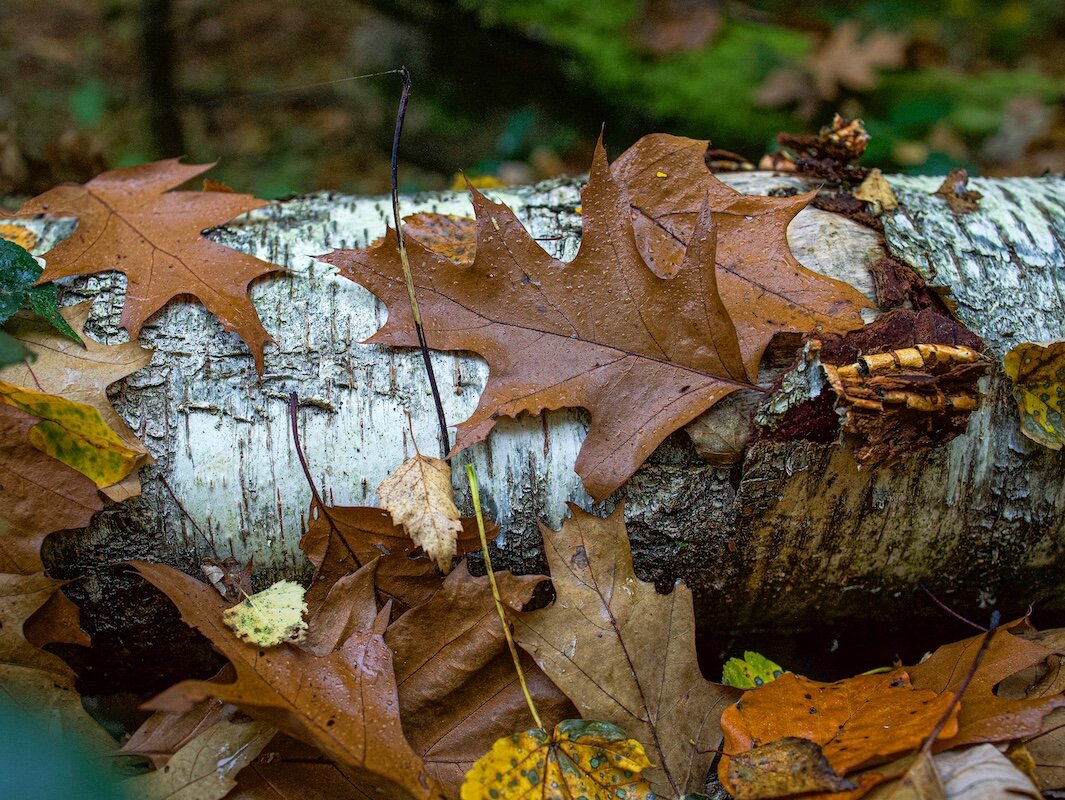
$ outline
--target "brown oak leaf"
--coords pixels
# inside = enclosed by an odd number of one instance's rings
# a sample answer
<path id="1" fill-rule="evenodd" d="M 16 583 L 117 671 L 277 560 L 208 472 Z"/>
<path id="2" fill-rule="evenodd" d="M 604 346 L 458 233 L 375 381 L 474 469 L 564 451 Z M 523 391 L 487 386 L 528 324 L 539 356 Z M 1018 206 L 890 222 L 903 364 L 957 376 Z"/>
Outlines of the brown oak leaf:
<path id="1" fill-rule="evenodd" d="M 1013 633 L 1011 628 L 1023 633 L 1024 625 L 1021 621 L 996 630 L 986 653 L 979 665 L 962 701 L 957 734 L 943 742 L 937 749 L 951 749 L 975 743 L 1009 741 L 1040 734 L 1044 717 L 1058 708 L 1065 707 L 1065 695 L 1060 692 L 1040 694 L 1017 699 L 995 695 L 995 688 L 1003 680 L 1023 670 L 1044 662 L 1059 651 Z M 954 692 L 966 674 L 984 639 L 983 634 L 940 647 L 919 665 L 907 668 L 916 688 L 924 688 L 939 692 Z"/>
<path id="2" fill-rule="evenodd" d="M 413 748 L 423 756 L 428 770 L 455 797 L 466 773 L 500 738 L 533 725 L 501 627 L 487 577 L 473 578 L 464 563 L 460 563 L 430 600 L 400 616 L 385 632 L 385 642 L 393 649 L 401 715 Z M 522 658 L 527 683 L 545 726 L 549 729 L 562 720 L 579 716 L 573 706 L 527 655 Z M 542 576 L 518 576 L 499 571 L 495 576 L 504 604 L 518 612 L 529 599 Z"/>
<path id="3" fill-rule="evenodd" d="M 457 428 L 456 450 L 485 439 L 499 417 L 569 407 L 588 408 L 592 422 L 575 466 L 591 496 L 601 500 L 622 484 L 665 437 L 733 391 L 750 387 L 735 329 L 719 294 L 715 262 L 717 227 L 709 209 L 704 207 L 679 269 L 668 279 L 649 270 L 633 236 L 631 203 L 623 185 L 612 177 L 600 143 L 582 197 L 584 227 L 579 253 L 567 264 L 548 255 L 525 230 L 510 209 L 471 189 L 477 220 L 477 249 L 473 263 L 462 268 L 412 238 L 407 247 L 429 344 L 436 349 L 474 351 L 489 361 L 489 380 L 475 413 Z M 394 230 L 364 251 L 335 251 L 321 258 L 383 299 L 390 309 L 387 324 L 368 341 L 396 346 L 417 346 Z"/>
<path id="4" fill-rule="evenodd" d="M 186 711 L 205 698 L 213 697 L 235 705 L 246 713 L 316 747 L 332 759 L 353 782 L 369 794 L 379 793 L 386 798 L 440 798 L 440 787 L 427 774 L 421 758 L 410 748 L 401 727 L 391 653 L 383 638 L 384 621 L 378 620 L 373 629 L 354 633 L 335 650 L 322 657 L 287 643 L 267 651 L 241 641 L 221 621 L 227 604 L 212 587 L 164 565 L 132 562 L 136 569 L 176 604 L 186 622 L 201 632 L 233 664 L 237 677 L 232 684 L 193 680 L 180 683 L 150 701 L 148 707 L 161 710 Z"/>
<path id="5" fill-rule="evenodd" d="M 29 430 L 41 420 L 8 405 L 0 403 L 0 493 L 5 498 L 0 507 L 0 572 L 27 574 L 44 569 L 40 557 L 40 547 L 46 535 L 55 531 L 86 527 L 93 515 L 103 508 L 95 483 L 87 477 L 37 449 L 29 442 Z"/>
<path id="6" fill-rule="evenodd" d="M 606 519 L 598 518 L 571 505 L 571 516 L 556 533 L 544 528 L 545 549 L 557 598 L 549 608 L 515 615 L 515 638 L 551 679 L 571 699 L 584 718 L 612 723 L 642 743 L 655 768 L 644 773 L 657 795 L 675 797 L 700 790 L 722 736 L 719 720 L 723 709 L 737 698 L 739 691 L 704 680 L 696 660 L 694 616 L 690 589 L 679 581 L 670 595 L 659 595 L 652 584 L 636 579 L 621 506 Z"/>
<path id="7" fill-rule="evenodd" d="M 194 295 L 220 320 L 225 329 L 237 332 L 250 348 L 260 375 L 263 368 L 263 346 L 270 340 L 247 293 L 252 281 L 282 268 L 204 238 L 201 232 L 268 203 L 248 195 L 221 191 L 170 191 L 214 166 L 181 164 L 176 158 L 108 171 L 83 184 L 63 184 L 25 202 L 18 215 L 77 216 L 79 224 L 73 234 L 45 254 L 46 266 L 39 281 L 117 270 L 127 275 L 127 285 L 121 323 L 135 340 L 144 322 L 171 300 L 181 295 Z"/>

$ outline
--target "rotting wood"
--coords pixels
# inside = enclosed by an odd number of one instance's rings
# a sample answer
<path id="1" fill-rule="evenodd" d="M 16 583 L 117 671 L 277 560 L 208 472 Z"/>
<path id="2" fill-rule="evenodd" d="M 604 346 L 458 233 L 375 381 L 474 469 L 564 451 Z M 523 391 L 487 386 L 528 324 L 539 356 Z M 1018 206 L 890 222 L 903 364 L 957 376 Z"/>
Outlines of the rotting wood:
<path id="1" fill-rule="evenodd" d="M 961 319 L 987 341 L 994 362 L 983 406 L 973 414 L 968 434 L 898 464 L 858 470 L 850 445 L 759 440 L 734 468 L 702 461 L 683 432 L 670 437 L 622 490 L 639 573 L 666 588 L 679 576 L 692 586 L 702 622 L 717 627 L 800 626 L 853 614 L 855 604 L 877 603 L 875 614 L 891 614 L 922 580 L 962 608 L 1014 596 L 1018 605 L 1061 593 L 1065 502 L 1062 456 L 1042 450 L 1021 435 L 1000 358 L 1014 342 L 1065 338 L 1064 182 L 1058 179 L 973 180 L 984 196 L 979 209 L 958 218 L 934 192 L 939 180 L 891 176 L 901 209 L 884 224 L 891 255 L 915 267 L 931 286 L 948 286 Z M 338 504 L 373 504 L 373 487 L 415 450 L 407 432 L 405 409 L 423 449 L 435 439 L 435 416 L 419 355 L 360 345 L 384 320 L 384 308 L 367 292 L 312 257 L 333 248 L 364 246 L 383 232 L 389 209 L 387 198 L 357 198 L 321 193 L 276 204 L 210 234 L 219 241 L 286 266 L 290 275 L 257 283 L 251 296 L 277 346 L 267 348 L 265 374 L 259 382 L 246 347 L 197 304 L 174 303 L 147 323 L 140 342 L 157 351 L 152 363 L 116 389 L 115 404 L 159 462 L 144 471 L 143 497 L 101 513 L 87 531 L 51 537 L 46 555 L 57 577 L 85 576 L 72 589 L 85 601 L 90 627 L 105 640 L 138 650 L 144 616 L 129 609 L 145 595 L 118 563 L 133 557 L 166 561 L 198 574 L 200 556 L 211 555 L 158 477 L 163 476 L 222 556 L 255 557 L 257 584 L 308 574 L 298 547 L 310 499 L 287 429 L 288 392 L 299 392 L 301 433 L 314 475 L 329 501 Z M 581 411 L 563 411 L 500 423 L 488 441 L 464 454 L 478 467 L 486 509 L 502 523 L 501 563 L 526 572 L 542 567 L 537 520 L 558 528 L 568 499 L 599 513 L 611 509 L 618 497 L 593 506 L 572 469 L 586 425 Z M 885 255 L 879 234 L 829 212 L 807 209 L 793 222 L 788 235 L 799 261 L 875 296 L 871 265 Z M 558 181 L 491 194 L 511 205 L 549 252 L 566 259 L 575 253 L 580 231 L 578 183 Z M 124 278 L 104 275 L 66 282 L 65 302 L 95 299 L 88 331 L 107 342 L 124 340 L 117 327 Z M 450 422 L 469 416 L 485 380 L 485 366 L 478 359 L 433 353 Z M 722 179 L 748 193 L 793 192 L 805 187 L 798 179 L 759 173 L 725 173 Z M 464 194 L 445 193 L 403 198 L 403 212 L 469 213 Z M 35 225 L 48 246 L 69 224 Z M 470 511 L 461 469 L 454 469 L 456 488 Z M 725 403 L 709 415 L 731 413 Z"/>

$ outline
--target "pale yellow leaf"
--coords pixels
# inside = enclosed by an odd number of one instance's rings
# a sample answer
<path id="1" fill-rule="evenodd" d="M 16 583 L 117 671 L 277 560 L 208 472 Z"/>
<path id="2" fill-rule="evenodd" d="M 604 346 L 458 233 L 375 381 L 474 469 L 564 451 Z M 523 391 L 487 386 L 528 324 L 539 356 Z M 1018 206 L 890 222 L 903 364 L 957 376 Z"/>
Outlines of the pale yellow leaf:
<path id="1" fill-rule="evenodd" d="M 302 616 L 307 612 L 303 586 L 283 579 L 259 593 L 252 595 L 223 613 L 223 622 L 242 640 L 265 647 L 274 646 L 286 641 L 299 642 L 304 639 L 308 627 Z"/>
<path id="2" fill-rule="evenodd" d="M 432 558 L 446 574 L 449 570 L 456 551 L 456 540 L 462 529 L 459 514 L 454 502 L 450 466 L 444 461 L 419 454 L 406 461 L 378 486 L 378 499 L 381 506 L 389 511 L 395 524 L 402 526 L 412 540 Z"/>

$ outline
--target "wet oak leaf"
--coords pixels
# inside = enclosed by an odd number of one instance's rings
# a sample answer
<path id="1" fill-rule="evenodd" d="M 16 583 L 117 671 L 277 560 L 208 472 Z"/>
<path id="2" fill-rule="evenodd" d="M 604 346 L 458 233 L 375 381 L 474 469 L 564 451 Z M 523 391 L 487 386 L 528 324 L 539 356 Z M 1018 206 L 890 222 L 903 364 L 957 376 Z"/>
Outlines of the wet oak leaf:
<path id="1" fill-rule="evenodd" d="M 393 652 L 401 716 L 413 748 L 423 757 L 428 770 L 452 796 L 457 795 L 467 770 L 492 747 L 496 740 L 529 726 L 531 719 L 503 633 L 487 577 L 473 578 L 463 562 L 451 573 L 431 599 L 402 615 L 386 629 L 385 640 Z M 528 686 L 546 728 L 578 715 L 571 703 L 525 653 L 521 656 Z M 530 598 L 541 576 L 518 576 L 499 571 L 495 576 L 503 602 L 517 612 Z"/>
<path id="2" fill-rule="evenodd" d="M 389 798 L 428 800 L 442 796 L 438 785 L 426 773 L 424 763 L 410 747 L 401 729 L 391 655 L 380 631 L 384 624 L 376 622 L 373 630 L 353 634 L 339 648 L 323 658 L 287 643 L 268 651 L 241 641 L 220 620 L 227 604 L 212 587 L 169 567 L 142 562 L 131 562 L 138 571 L 176 604 L 185 622 L 205 635 L 219 652 L 228 658 L 236 671 L 236 681 L 224 684 L 204 681 L 183 681 L 152 700 L 146 707 L 159 710 L 184 711 L 210 696 L 235 705 L 245 713 L 317 748 L 336 761 L 343 774 L 368 794 L 380 793 Z"/>
<path id="3" fill-rule="evenodd" d="M 498 418 L 578 406 L 588 410 L 592 421 L 575 466 L 591 496 L 602 500 L 623 483 L 663 439 L 733 391 L 750 387 L 732 321 L 718 293 L 715 261 L 716 227 L 709 211 L 701 215 L 680 268 L 668 279 L 649 270 L 634 240 L 628 195 L 611 174 L 600 143 L 582 197 L 583 233 L 578 254 L 567 263 L 547 255 L 509 209 L 470 189 L 477 218 L 477 248 L 473 263 L 461 268 L 412 237 L 407 247 L 429 346 L 439 349 L 476 352 L 489 362 L 489 381 L 472 416 L 457 427 L 456 451 L 487 438 Z M 333 252 L 321 258 L 383 299 L 390 310 L 386 325 L 367 341 L 395 346 L 418 346 L 394 230 L 366 250 Z"/>
<path id="4" fill-rule="evenodd" d="M 589 800 L 654 800 L 656 794 L 642 774 L 652 766 L 642 745 L 613 724 L 590 720 L 567 720 L 560 723 L 550 732 L 534 729 L 499 739 L 468 773 L 461 789 L 461 800 L 482 800 L 487 797 L 497 800 L 524 800 L 533 796 L 545 800 L 569 800 L 574 797 Z"/>
<path id="5" fill-rule="evenodd" d="M 37 449 L 30 441 L 30 432 L 40 419 L 0 402 L 0 496 L 4 497 L 0 505 L 0 571 L 25 574 L 42 570 L 40 547 L 46 535 L 55 531 L 82 528 L 102 506 L 95 484 L 87 477 Z"/>
<path id="6" fill-rule="evenodd" d="M 896 670 L 891 673 L 859 676 L 832 683 L 821 683 L 789 672 L 764 686 L 746 692 L 737 704 L 726 709 L 720 718 L 725 737 L 724 751 L 732 755 L 790 736 L 802 737 L 820 745 L 825 757 L 837 774 L 845 776 L 861 767 L 883 761 L 920 746 L 946 712 L 952 700 L 952 693 L 915 689 L 905 671 Z M 957 714 L 955 710 L 938 738 L 946 739 L 958 732 Z M 730 755 L 725 755 L 719 765 L 719 777 L 728 789 Z"/>
<path id="7" fill-rule="evenodd" d="M 1011 628 L 1023 629 L 1021 622 L 996 629 L 987 651 L 966 691 L 958 718 L 959 728 L 957 732 L 937 745 L 937 749 L 950 749 L 976 743 L 1010 741 L 1040 734 L 1044 717 L 1058 708 L 1065 707 L 1065 695 L 1059 692 L 1017 699 L 995 695 L 995 687 L 1010 676 L 1045 661 L 1055 654 L 1056 650 L 1011 632 Z M 968 670 L 984 638 L 983 634 L 940 647 L 920 664 L 906 669 L 912 677 L 914 687 L 944 693 L 954 692 Z"/>
<path id="8" fill-rule="evenodd" d="M 424 456 L 419 453 L 404 462 L 378 486 L 377 493 L 380 505 L 390 512 L 394 522 L 405 529 L 415 544 L 421 547 L 437 564 L 443 572 L 448 573 L 457 549 L 457 539 L 462 530 L 459 513 L 454 501 L 450 466 L 445 460 Z"/>
<path id="9" fill-rule="evenodd" d="M 194 295 L 218 318 L 226 330 L 235 331 L 249 346 L 260 374 L 263 368 L 263 346 L 270 340 L 247 293 L 251 281 L 282 269 L 202 236 L 203 231 L 268 204 L 249 195 L 222 191 L 167 191 L 206 172 L 212 165 L 188 165 L 172 159 L 107 171 L 84 184 L 62 184 L 26 202 L 17 213 L 21 215 L 77 216 L 79 224 L 73 234 L 45 254 L 46 266 L 42 280 L 116 270 L 126 274 L 127 284 L 121 323 L 135 341 L 145 321 L 175 297 Z"/>
<path id="10" fill-rule="evenodd" d="M 100 490 L 120 483 L 137 468 L 142 459 L 142 454 L 128 447 L 106 423 L 98 410 L 92 406 L 55 395 L 21 387 L 0 379 L 0 404 L 5 404 L 38 417 L 39 421 L 29 431 L 28 440 L 34 447 L 90 478 Z"/>
<path id="11" fill-rule="evenodd" d="M 276 730 L 267 723 L 254 721 L 237 722 L 225 720 L 216 723 L 186 743 L 160 769 L 125 780 L 122 785 L 131 796 L 141 800 L 222 800 L 236 784 L 236 775 L 257 757 L 274 736 Z"/>
<path id="12" fill-rule="evenodd" d="M 558 532 L 542 528 L 556 599 L 550 607 L 514 616 L 514 637 L 585 717 L 615 724 L 643 744 L 654 767 L 646 776 L 658 795 L 676 797 L 700 790 L 722 736 L 719 720 L 723 708 L 736 699 L 739 691 L 704 680 L 696 660 L 694 616 L 690 589 L 679 581 L 669 596 L 657 593 L 653 585 L 636 579 L 621 505 L 608 517 L 604 520 L 570 505 L 571 515 Z"/>
<path id="13" fill-rule="evenodd" d="M 1004 362 L 1005 371 L 1014 383 L 1013 392 L 1021 420 L 1021 431 L 1030 439 L 1052 450 L 1060 450 L 1065 444 L 1065 342 L 1054 342 L 1046 345 L 1025 342 L 1015 347 L 1006 354 Z"/>
<path id="14" fill-rule="evenodd" d="M 717 287 L 735 327 L 748 377 L 755 381 L 763 353 L 774 335 L 784 331 L 806 334 L 829 332 L 843 333 L 862 326 L 861 310 L 870 306 L 868 300 L 852 286 L 804 268 L 793 255 L 787 241 L 787 226 L 812 200 L 817 192 L 783 198 L 744 195 L 725 185 L 707 169 L 704 158 L 708 142 L 655 133 L 640 140 L 611 165 L 611 175 L 623 188 L 629 199 L 634 233 L 640 251 L 657 276 L 674 275 L 681 265 L 704 204 L 709 203 L 717 233 Z"/>

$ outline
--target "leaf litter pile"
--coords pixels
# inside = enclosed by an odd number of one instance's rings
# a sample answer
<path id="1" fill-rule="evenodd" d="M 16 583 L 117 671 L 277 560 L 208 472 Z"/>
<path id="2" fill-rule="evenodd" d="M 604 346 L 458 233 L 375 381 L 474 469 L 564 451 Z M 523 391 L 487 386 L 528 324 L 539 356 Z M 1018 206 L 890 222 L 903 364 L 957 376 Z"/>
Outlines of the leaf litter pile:
<path id="1" fill-rule="evenodd" d="M 176 296 L 194 296 L 246 342 L 261 373 L 266 335 L 247 293 L 251 281 L 282 269 L 205 239 L 201 231 L 263 204 L 213 183 L 198 191 L 170 191 L 206 169 L 170 160 L 106 173 L 82 186 L 64 185 L 27 202 L 15 219 L 42 214 L 77 217 L 76 232 L 44 255 L 44 269 L 15 241 L 1 241 L 0 436 L 0 694 L 24 709 L 47 710 L 54 724 L 98 758 L 132 757 L 121 788 L 135 798 L 584 798 L 588 800 L 698 797 L 710 791 L 742 798 L 903 798 L 1036 797 L 1065 787 L 1065 635 L 1015 620 L 938 649 L 916 665 L 897 664 L 833 683 L 813 681 L 752 652 L 727 663 L 721 684 L 705 678 L 697 662 L 692 592 L 680 581 L 665 595 L 634 575 L 623 501 L 604 519 L 573 506 L 560 531 L 542 527 L 549 576 L 492 573 L 487 541 L 498 529 L 482 517 L 475 475 L 468 469 L 477 517 L 461 518 L 454 502 L 450 462 L 419 454 L 397 468 L 378 490 L 382 508 L 329 506 L 316 490 L 301 548 L 316 570 L 310 588 L 285 580 L 252 594 L 250 564 L 206 558 L 205 581 L 161 564 L 131 563 L 229 663 L 213 679 L 181 681 L 145 704 L 153 714 L 120 746 L 82 709 L 69 666 L 42 648 L 49 643 L 86 643 L 76 608 L 45 573 L 39 550 L 48 533 L 85 527 L 103 505 L 139 494 L 137 471 L 151 456 L 107 400 L 106 388 L 152 360 L 135 340 L 143 321 Z M 490 378 L 475 413 L 458 427 L 454 454 L 482 441 L 500 418 L 581 406 L 592 420 L 575 468 L 593 499 L 620 488 L 663 439 L 735 391 L 759 392 L 759 364 L 773 336 L 792 332 L 843 356 L 825 368 L 843 416 L 949 412 L 957 430 L 977 403 L 972 374 L 983 370 L 981 348 L 917 339 L 870 362 L 859 346 L 867 300 L 851 286 L 804 269 L 787 247 L 787 225 L 816 193 L 783 198 L 744 196 L 720 183 L 704 166 L 705 142 L 652 134 L 611 163 L 599 145 L 583 195 L 580 252 L 566 264 L 546 254 L 507 207 L 471 188 L 475 220 L 420 214 L 362 250 L 337 250 L 321 257 L 386 302 L 389 318 L 370 343 L 476 352 L 488 362 Z M 1025 433 L 1051 449 L 1062 443 L 1060 347 L 1024 345 L 1007 359 Z M 129 279 L 121 318 L 133 341 L 103 346 L 84 333 L 89 304 L 60 308 L 53 279 L 117 269 Z M 474 577 L 464 559 L 481 549 L 490 572 Z M 32 235 L 14 223 L 3 230 L 32 248 Z M 532 601 L 545 580 L 554 588 L 552 602 Z M 889 323 L 929 329 L 909 312 Z"/>

